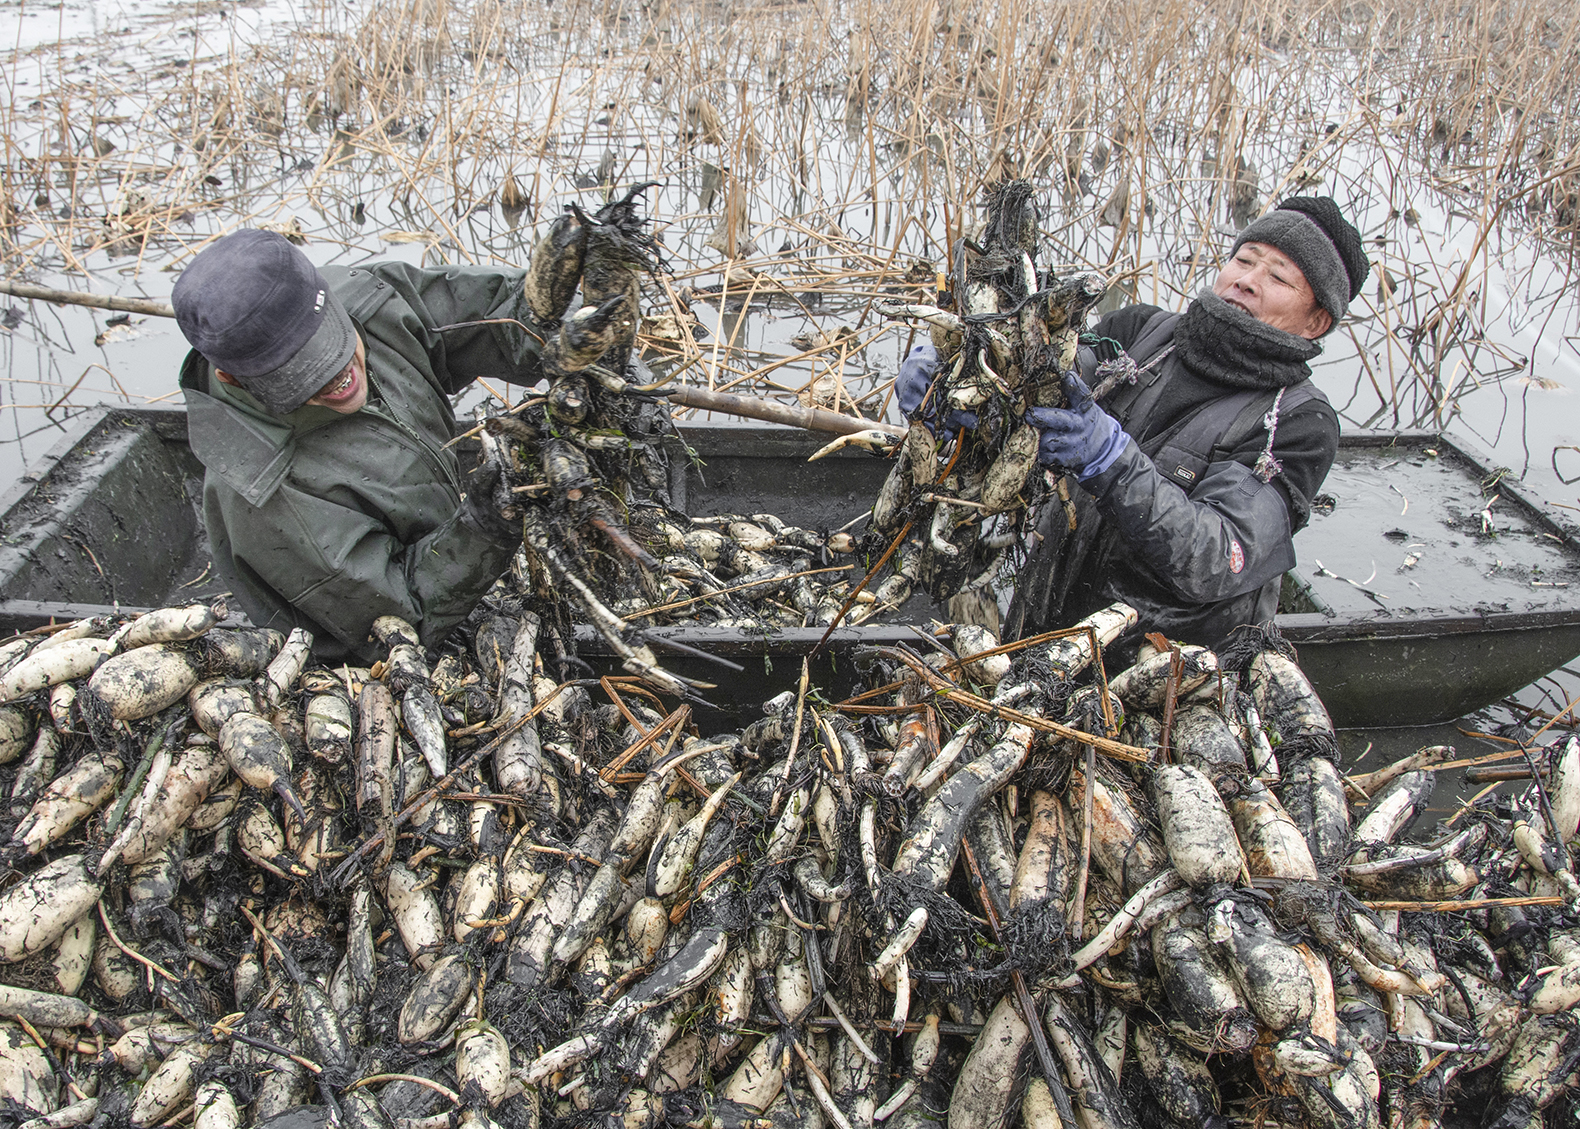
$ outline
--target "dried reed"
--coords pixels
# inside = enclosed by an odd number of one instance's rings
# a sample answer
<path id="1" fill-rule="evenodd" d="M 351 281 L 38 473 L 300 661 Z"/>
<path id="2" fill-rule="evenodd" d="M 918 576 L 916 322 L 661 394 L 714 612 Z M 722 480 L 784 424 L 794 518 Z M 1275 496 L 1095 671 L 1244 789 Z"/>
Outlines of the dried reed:
<path id="1" fill-rule="evenodd" d="M 1233 231 L 1282 194 L 1332 193 L 1360 218 L 1379 271 L 1339 340 L 1358 381 L 1343 411 L 1356 423 L 1447 424 L 1473 389 L 1534 372 L 1529 341 L 1575 333 L 1571 264 L 1580 226 L 1580 120 L 1575 59 L 1580 27 L 1561 0 L 1491 0 L 1481 5 L 1311 0 L 1126 0 L 1099 6 L 1080 0 L 866 0 L 843 6 L 704 0 L 576 0 L 548 7 L 522 0 L 373 0 L 360 5 L 312 4 L 296 26 L 273 25 L 256 34 L 206 15 L 84 43 L 12 51 L 8 79 L 40 94 L 0 105 L 0 250 L 8 276 L 89 275 L 108 288 L 181 264 L 210 237 L 248 223 L 298 231 L 326 257 L 359 258 L 413 242 L 427 261 L 522 262 L 539 228 L 566 203 L 647 178 L 678 289 L 652 287 L 651 305 L 677 322 L 651 325 L 653 350 L 698 383 L 788 396 L 826 385 L 840 405 L 869 403 L 881 392 L 906 336 L 862 333 L 861 347 L 795 362 L 774 381 L 766 369 L 785 353 L 775 320 L 812 330 L 867 323 L 871 298 L 899 287 L 926 293 L 952 242 L 972 230 L 983 185 L 1008 174 L 1040 178 L 1049 262 L 1104 269 L 1123 279 L 1112 298 L 1175 304 L 1209 278 Z"/>

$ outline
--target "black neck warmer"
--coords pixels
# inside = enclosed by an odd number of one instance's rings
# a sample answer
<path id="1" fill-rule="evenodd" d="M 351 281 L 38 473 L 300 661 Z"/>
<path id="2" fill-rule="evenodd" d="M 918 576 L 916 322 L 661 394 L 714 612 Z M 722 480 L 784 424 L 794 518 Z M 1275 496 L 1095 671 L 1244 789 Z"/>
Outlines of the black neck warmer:
<path id="1" fill-rule="evenodd" d="M 1292 385 L 1311 375 L 1308 362 L 1323 351 L 1318 343 L 1270 326 L 1205 289 L 1187 308 L 1177 324 L 1174 339 L 1181 362 L 1194 374 L 1206 380 L 1238 388 L 1278 388 Z"/>

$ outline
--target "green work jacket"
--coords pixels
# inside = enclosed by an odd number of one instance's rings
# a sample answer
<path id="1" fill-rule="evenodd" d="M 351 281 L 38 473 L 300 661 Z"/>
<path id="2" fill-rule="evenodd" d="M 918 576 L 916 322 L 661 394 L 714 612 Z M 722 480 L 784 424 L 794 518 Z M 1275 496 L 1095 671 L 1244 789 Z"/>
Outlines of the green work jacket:
<path id="1" fill-rule="evenodd" d="M 181 371 L 191 448 L 205 467 L 203 510 L 215 566 L 256 624 L 284 631 L 299 626 L 314 633 L 316 654 L 325 661 L 370 660 L 379 654 L 368 639 L 370 625 L 383 614 L 405 617 L 431 646 L 462 620 L 508 564 L 520 537 L 502 540 L 470 518 L 461 503 L 466 477 L 449 442 L 459 431 L 449 397 L 476 379 L 531 384 L 538 381 L 537 342 L 516 325 L 493 324 L 443 330 L 438 327 L 493 318 L 527 319 L 519 270 L 464 267 L 419 268 L 398 262 L 322 270 L 365 341 L 370 397 L 366 408 L 348 416 L 310 405 L 284 416 L 272 414 L 243 389 L 218 381 L 209 362 L 193 351 Z"/>

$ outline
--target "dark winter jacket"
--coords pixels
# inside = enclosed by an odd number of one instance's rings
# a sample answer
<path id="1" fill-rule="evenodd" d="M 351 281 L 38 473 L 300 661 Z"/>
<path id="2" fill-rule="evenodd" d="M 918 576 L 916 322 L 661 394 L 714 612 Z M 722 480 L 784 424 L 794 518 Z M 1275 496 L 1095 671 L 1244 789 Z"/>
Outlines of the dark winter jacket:
<path id="1" fill-rule="evenodd" d="M 1057 505 L 1045 507 L 1032 556 L 1019 584 L 1008 618 L 1006 638 L 1067 625 L 1118 599 L 1139 610 L 1139 633 L 1158 631 L 1173 639 L 1216 646 L 1239 624 L 1265 621 L 1275 613 L 1282 574 L 1296 563 L 1292 535 L 1307 523 L 1312 501 L 1335 458 L 1339 429 L 1336 412 L 1306 378 L 1284 388 L 1270 451 L 1265 417 L 1279 391 L 1278 387 L 1246 388 L 1239 372 L 1234 385 L 1210 378 L 1173 350 L 1133 386 L 1121 385 L 1102 402 L 1132 438 L 1117 461 L 1078 491 L 1076 531 L 1070 533 L 1064 511 Z M 1140 304 L 1108 314 L 1092 330 L 1101 343 L 1095 355 L 1084 349 L 1087 381 L 1095 383 L 1094 363 L 1139 346 L 1134 359 L 1142 365 L 1168 348 L 1180 316 Z M 1212 433 L 1200 446 L 1206 458 L 1194 459 L 1175 444 L 1193 430 L 1192 419 Z"/>
<path id="2" fill-rule="evenodd" d="M 202 355 L 189 353 L 181 372 L 192 449 L 205 466 L 203 509 L 216 568 L 256 624 L 286 630 L 299 625 L 315 635 L 315 652 L 327 662 L 375 657 L 367 635 L 374 618 L 390 613 L 411 621 L 428 645 L 437 642 L 463 617 L 506 567 L 518 541 L 487 530 L 461 506 L 466 477 L 449 442 L 459 431 L 449 398 L 475 379 L 536 383 L 536 344 L 521 329 L 503 323 L 440 331 L 437 327 L 491 318 L 525 318 L 520 271 L 464 267 L 419 268 L 396 262 L 322 270 L 364 338 L 370 396 L 365 408 L 349 416 L 311 405 L 278 417 L 240 388 L 220 382 Z"/>

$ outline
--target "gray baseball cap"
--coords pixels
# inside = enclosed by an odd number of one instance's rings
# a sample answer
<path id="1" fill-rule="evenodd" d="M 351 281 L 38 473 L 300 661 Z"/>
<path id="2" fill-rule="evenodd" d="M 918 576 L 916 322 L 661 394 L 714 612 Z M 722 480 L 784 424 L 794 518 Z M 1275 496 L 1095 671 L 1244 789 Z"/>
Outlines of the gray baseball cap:
<path id="1" fill-rule="evenodd" d="M 277 233 L 244 228 L 221 238 L 197 255 L 172 288 L 172 302 L 181 332 L 196 351 L 232 377 L 271 412 L 284 415 L 300 407 L 346 367 L 356 352 L 357 334 L 354 324 L 322 275 L 299 249 Z"/>

